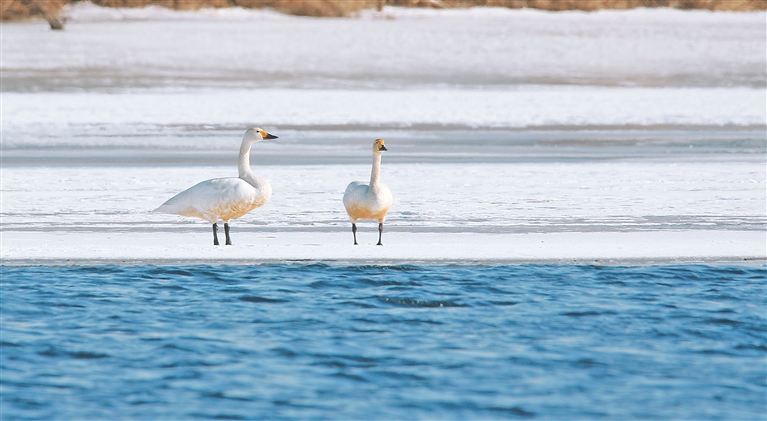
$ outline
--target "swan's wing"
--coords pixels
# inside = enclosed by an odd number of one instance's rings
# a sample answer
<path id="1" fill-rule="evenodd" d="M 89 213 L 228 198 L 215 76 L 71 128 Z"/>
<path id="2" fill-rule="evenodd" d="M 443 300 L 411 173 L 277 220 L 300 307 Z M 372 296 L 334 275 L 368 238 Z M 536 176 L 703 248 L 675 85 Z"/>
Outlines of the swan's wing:
<path id="1" fill-rule="evenodd" d="M 359 202 L 363 201 L 369 189 L 368 183 L 361 181 L 353 181 L 348 185 L 346 189 L 343 197 L 343 201 L 345 205 L 350 204 L 355 202 Z"/>
<path id="2" fill-rule="evenodd" d="M 157 212 L 199 217 L 210 220 L 212 216 L 220 216 L 219 209 L 230 207 L 242 203 L 252 203 L 257 195 L 257 191 L 249 184 L 240 178 L 218 178 L 204 181 L 179 193 L 153 211 Z"/>

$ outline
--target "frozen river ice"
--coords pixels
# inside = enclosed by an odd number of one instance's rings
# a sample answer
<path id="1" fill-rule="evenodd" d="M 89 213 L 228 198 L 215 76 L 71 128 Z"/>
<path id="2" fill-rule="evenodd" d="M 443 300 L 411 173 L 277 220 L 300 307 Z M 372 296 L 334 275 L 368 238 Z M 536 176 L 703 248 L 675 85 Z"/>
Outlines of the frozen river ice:
<path id="1" fill-rule="evenodd" d="M 281 137 L 253 148 L 253 170 L 273 183 L 272 202 L 231 224 L 239 244 L 274 246 L 283 251 L 263 254 L 231 250 L 230 258 L 301 259 L 344 259 L 349 251 L 331 247 L 331 252 L 315 253 L 316 245 L 344 240 L 350 228 L 339 198 L 349 181 L 369 178 L 369 142 L 382 136 L 391 150 L 384 156 L 382 180 L 392 188 L 396 200 L 386 223 L 385 244 L 398 250 L 363 257 L 463 260 L 483 257 L 504 260 L 579 258 L 754 259 L 765 258 L 765 55 L 764 13 L 720 13 L 662 10 L 556 14 L 523 10 L 484 9 L 441 11 L 388 9 L 348 19 L 312 19 L 236 9 L 173 13 L 162 9 L 104 9 L 82 3 L 67 12 L 71 19 L 64 33 L 49 32 L 38 22 L 3 24 L 2 197 L 2 251 L 5 262 L 60 260 L 176 258 L 179 246 L 191 261 L 207 257 L 209 228 L 205 222 L 148 212 L 176 193 L 204 179 L 236 175 L 236 150 L 245 127 L 259 125 Z M 536 235 L 558 234 L 558 244 L 527 255 L 517 247 Z M 705 250 L 664 247 L 668 241 L 684 242 L 705 231 Z M 626 234 L 621 247 L 598 247 L 597 233 Z M 100 243 L 108 234 L 120 238 L 96 249 L 82 243 Z M 461 246 L 460 233 L 470 235 L 474 251 Z M 642 232 L 643 244 L 632 250 L 633 233 Z M 440 247 L 421 247 L 427 233 Z M 501 244 L 490 251 L 480 244 Z"/>

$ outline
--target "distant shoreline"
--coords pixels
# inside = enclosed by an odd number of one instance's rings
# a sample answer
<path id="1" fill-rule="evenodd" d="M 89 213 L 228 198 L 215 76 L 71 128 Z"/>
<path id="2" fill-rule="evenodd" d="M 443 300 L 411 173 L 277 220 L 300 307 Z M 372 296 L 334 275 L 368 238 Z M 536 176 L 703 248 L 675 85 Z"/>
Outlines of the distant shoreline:
<path id="1" fill-rule="evenodd" d="M 256 9 L 269 8 L 281 13 L 300 16 L 327 17 L 346 17 L 367 9 L 380 9 L 386 6 L 446 9 L 450 8 L 489 7 L 501 7 L 513 9 L 527 8 L 550 11 L 561 11 L 576 10 L 580 11 L 615 10 L 623 10 L 639 8 L 659 8 L 664 7 L 685 10 L 737 11 L 752 11 L 767 10 L 767 0 L 91 0 L 95 4 L 103 7 L 122 8 L 140 8 L 150 6 L 157 6 L 175 10 L 196 10 L 206 8 L 219 8 L 240 7 L 248 9 Z M 19 21 L 42 18 L 48 20 L 52 27 L 57 23 L 63 24 L 58 17 L 64 5 L 81 2 L 82 0 L 1 0 L 0 21 Z"/>

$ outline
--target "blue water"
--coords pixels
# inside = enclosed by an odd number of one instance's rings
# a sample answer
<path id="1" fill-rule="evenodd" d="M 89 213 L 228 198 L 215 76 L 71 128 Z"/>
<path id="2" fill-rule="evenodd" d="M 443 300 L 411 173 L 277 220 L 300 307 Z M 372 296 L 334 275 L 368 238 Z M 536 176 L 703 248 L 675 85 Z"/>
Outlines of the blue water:
<path id="1" fill-rule="evenodd" d="M 479 266 L 332 266 L 312 265 L 210 266 L 2 267 L 2 419 L 438 419 L 764 419 L 767 408 L 767 267 L 699 265 L 620 267 L 549 265 Z"/>

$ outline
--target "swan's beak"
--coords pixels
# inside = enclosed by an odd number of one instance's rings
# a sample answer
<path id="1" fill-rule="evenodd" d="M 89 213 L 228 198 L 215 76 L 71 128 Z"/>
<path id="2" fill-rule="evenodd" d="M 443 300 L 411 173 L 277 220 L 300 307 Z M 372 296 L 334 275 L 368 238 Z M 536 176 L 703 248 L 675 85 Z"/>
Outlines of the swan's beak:
<path id="1" fill-rule="evenodd" d="M 267 140 L 272 139 L 276 139 L 279 137 L 268 133 L 266 133 L 266 136 L 262 139 Z"/>
<path id="2" fill-rule="evenodd" d="M 384 146 L 380 146 L 379 149 L 379 151 L 387 151 L 388 149 Z"/>

